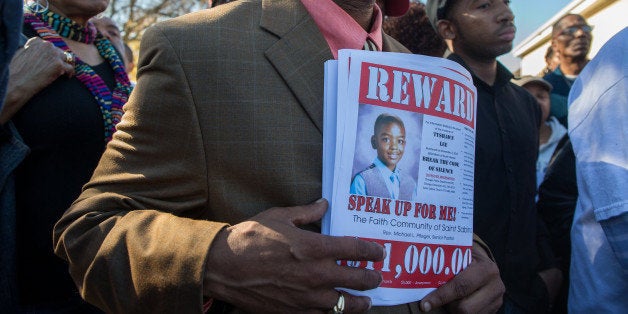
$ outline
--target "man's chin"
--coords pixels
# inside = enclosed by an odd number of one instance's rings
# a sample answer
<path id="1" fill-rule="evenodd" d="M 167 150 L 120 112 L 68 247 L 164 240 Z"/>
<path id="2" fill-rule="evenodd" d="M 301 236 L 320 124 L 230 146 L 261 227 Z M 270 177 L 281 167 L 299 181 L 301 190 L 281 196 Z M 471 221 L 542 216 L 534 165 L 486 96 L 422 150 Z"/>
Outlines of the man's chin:
<path id="1" fill-rule="evenodd" d="M 577 58 L 582 59 L 586 58 L 589 52 L 589 50 L 588 48 L 584 48 L 582 49 L 575 49 L 573 55 Z"/>
<path id="2" fill-rule="evenodd" d="M 498 57 L 508 53 L 511 51 L 513 46 L 512 41 L 509 42 L 504 44 L 498 48 L 496 48 L 495 58 L 496 57 Z"/>

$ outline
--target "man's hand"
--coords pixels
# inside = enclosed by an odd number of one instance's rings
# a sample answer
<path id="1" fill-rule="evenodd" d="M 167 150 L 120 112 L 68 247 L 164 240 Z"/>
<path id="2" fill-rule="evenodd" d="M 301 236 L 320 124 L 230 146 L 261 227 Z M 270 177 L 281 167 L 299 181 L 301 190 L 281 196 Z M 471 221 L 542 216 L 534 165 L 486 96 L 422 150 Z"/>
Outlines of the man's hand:
<path id="1" fill-rule="evenodd" d="M 0 124 L 4 124 L 7 121 L 34 95 L 56 80 L 59 76 L 66 75 L 71 77 L 74 73 L 74 65 L 67 63 L 63 50 L 59 49 L 49 42 L 45 41 L 38 37 L 30 38 L 26 43 L 25 46 L 17 51 L 10 64 L 10 74 L 5 104 L 0 115 Z"/>
<path id="2" fill-rule="evenodd" d="M 326 201 L 319 201 L 310 205 L 287 208 L 272 208 L 257 215 L 249 220 L 225 229 L 218 234 L 209 251 L 204 278 L 204 294 L 229 303 L 251 312 L 328 312 L 337 302 L 340 294 L 333 288 L 342 287 L 358 290 L 366 290 L 376 288 L 383 278 L 378 271 L 340 266 L 335 262 L 340 259 L 367 261 L 381 261 L 386 254 L 382 246 L 354 238 L 326 236 L 300 229 L 296 226 L 307 224 L 321 219 L 328 205 Z M 370 298 L 355 296 L 343 292 L 345 299 L 345 313 L 364 312 L 370 308 Z"/>
<path id="3" fill-rule="evenodd" d="M 543 280 L 547 289 L 550 304 L 553 304 L 560 290 L 562 283 L 563 279 L 562 272 L 557 268 L 552 268 L 544 270 L 538 273 L 540 278 Z"/>
<path id="4" fill-rule="evenodd" d="M 505 286 L 501 280 L 498 267 L 488 256 L 486 251 L 474 241 L 473 246 L 472 262 L 466 269 L 451 280 L 431 293 L 421 300 L 420 307 L 422 311 L 427 312 L 433 309 L 446 305 L 449 312 L 456 313 L 494 313 L 501 307 L 503 295 L 505 291 Z"/>

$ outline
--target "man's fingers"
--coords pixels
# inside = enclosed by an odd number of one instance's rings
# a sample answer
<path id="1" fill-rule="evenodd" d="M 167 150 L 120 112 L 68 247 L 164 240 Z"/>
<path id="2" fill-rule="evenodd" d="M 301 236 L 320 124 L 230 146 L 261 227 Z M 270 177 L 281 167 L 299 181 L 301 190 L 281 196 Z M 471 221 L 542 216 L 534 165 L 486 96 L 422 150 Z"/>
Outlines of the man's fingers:
<path id="1" fill-rule="evenodd" d="M 383 259 L 385 254 L 384 248 L 376 243 L 366 241 L 355 238 L 345 237 L 321 236 L 320 247 L 313 245 L 309 247 L 312 253 L 318 252 L 323 257 L 330 259 L 330 267 L 325 270 L 326 274 L 321 274 L 321 278 L 328 278 L 330 285 L 337 287 L 342 287 L 357 290 L 369 290 L 378 287 L 382 280 L 382 274 L 376 271 L 365 269 L 365 264 L 369 261 L 379 261 Z M 342 260 L 359 261 L 362 265 L 355 267 L 341 266 L 335 263 L 336 260 Z"/>
<path id="2" fill-rule="evenodd" d="M 326 284 L 336 287 L 341 287 L 361 291 L 373 289 L 379 286 L 382 280 L 382 276 L 379 272 L 362 268 L 357 268 L 345 266 L 340 266 L 335 264 L 323 275 L 328 281 Z"/>
<path id="3" fill-rule="evenodd" d="M 332 312 L 335 306 L 340 305 L 341 307 L 337 309 L 342 311 L 344 313 L 363 313 L 369 310 L 371 306 L 370 298 L 362 296 L 356 296 L 352 295 L 347 292 L 338 290 L 331 290 L 331 289 L 319 294 L 319 301 L 317 307 L 327 313 Z M 342 294 L 344 302 L 339 302 L 340 296 Z"/>
<path id="4" fill-rule="evenodd" d="M 422 299 L 420 305 L 421 309 L 426 312 L 432 310 L 430 309 L 438 308 L 444 305 L 464 297 L 466 292 L 470 290 L 469 282 L 464 280 L 453 282 L 456 278 L 455 276 L 451 281 L 440 287 L 436 290 L 432 292 Z"/>
<path id="5" fill-rule="evenodd" d="M 68 62 L 67 59 L 65 52 L 63 50 L 59 49 L 60 54 L 59 55 L 58 59 L 62 61 L 58 64 L 60 64 L 61 70 L 61 74 L 59 75 L 66 75 L 71 78 L 74 74 L 74 69 L 75 61 L 73 62 Z"/>
<path id="6" fill-rule="evenodd" d="M 301 256 L 308 258 L 314 257 L 320 263 L 318 267 L 310 267 L 310 274 L 325 286 L 349 288 L 355 290 L 369 290 L 378 287 L 382 280 L 382 275 L 377 271 L 364 268 L 369 261 L 378 261 L 383 259 L 384 252 L 383 247 L 377 244 L 353 238 L 336 237 L 319 235 L 317 233 L 316 238 L 320 241 L 311 241 Z M 351 267 L 338 265 L 337 260 L 345 260 L 358 261 L 362 264 L 358 267 Z M 342 251 L 344 247 L 349 253 Z"/>
<path id="7" fill-rule="evenodd" d="M 501 306 L 501 301 L 505 288 L 500 278 L 498 269 L 495 263 L 491 261 L 486 257 L 479 255 L 474 255 L 474 260 L 470 266 L 447 283 L 426 296 L 420 303 L 421 311 L 428 311 L 456 301 L 456 303 L 452 304 L 455 308 L 454 312 L 483 312 L 487 308 L 492 308 L 496 306 L 495 310 Z"/>
<path id="8" fill-rule="evenodd" d="M 448 306 L 447 308 L 449 312 L 454 313 L 496 313 L 502 305 L 503 301 L 502 295 L 496 296 L 489 294 L 481 293 L 483 294 L 478 294 L 466 299 L 464 299 L 460 302 L 455 302 L 453 307 Z"/>
<path id="9" fill-rule="evenodd" d="M 422 310 L 427 311 L 431 309 L 440 307 L 444 305 L 463 298 L 469 295 L 482 286 L 484 279 L 480 278 L 483 274 L 472 270 L 473 262 L 469 267 L 445 284 L 423 298 L 420 305 Z"/>
<path id="10" fill-rule="evenodd" d="M 292 253 L 297 255 L 298 258 L 331 258 L 335 260 L 370 261 L 379 261 L 384 259 L 385 253 L 384 247 L 376 243 L 366 241 L 351 237 L 340 237 L 323 235 L 316 233 L 300 230 L 289 238 L 293 241 L 302 243 L 299 247 L 294 247 Z M 319 220 L 324 214 L 327 208 L 327 201 L 323 199 L 311 204 L 287 208 L 274 208 L 260 214 L 255 220 L 264 221 L 272 220 L 281 221 L 298 225 L 311 223 Z"/>
<path id="11" fill-rule="evenodd" d="M 364 261 L 379 261 L 385 259 L 385 250 L 383 246 L 374 242 L 365 241 L 358 238 L 352 237 L 323 236 L 321 243 L 321 248 L 317 248 L 320 255 L 333 258 L 337 260 Z"/>
<path id="12" fill-rule="evenodd" d="M 277 210 L 278 217 L 281 219 L 289 219 L 291 223 L 297 226 L 304 225 L 315 222 L 321 219 L 324 215 L 326 211 L 328 206 L 328 202 L 324 199 L 320 199 L 315 202 L 311 204 L 307 205 L 285 208 L 281 208 Z"/>
<path id="13" fill-rule="evenodd" d="M 39 37 L 32 37 L 28 39 L 24 45 L 24 49 L 27 49 L 34 45 L 45 42 L 44 40 Z"/>
<path id="14" fill-rule="evenodd" d="M 369 310 L 371 306 L 371 302 L 370 298 L 362 296 L 355 296 L 350 294 L 346 292 L 342 292 L 345 300 L 345 307 L 343 313 L 363 313 Z"/>
<path id="15" fill-rule="evenodd" d="M 448 304 L 447 307 L 448 311 L 454 313 L 494 313 L 501 307 L 503 300 L 502 294 L 493 292 L 504 288 L 499 286 L 502 281 L 491 281 L 491 283 L 467 297 L 460 300 Z"/>
<path id="16" fill-rule="evenodd" d="M 492 302 L 488 305 L 484 307 L 481 313 L 496 313 L 501 307 L 503 303 L 503 296 L 501 295 L 499 295 L 499 297 L 494 298 Z"/>
<path id="17" fill-rule="evenodd" d="M 333 312 L 334 307 L 338 306 L 338 310 L 344 313 L 363 313 L 369 310 L 371 306 L 370 298 L 362 296 L 356 296 L 352 295 L 344 291 L 335 290 L 325 293 L 322 299 L 326 300 L 324 304 L 321 308 L 329 312 Z M 340 297 L 341 293 L 344 300 L 340 301 Z"/>

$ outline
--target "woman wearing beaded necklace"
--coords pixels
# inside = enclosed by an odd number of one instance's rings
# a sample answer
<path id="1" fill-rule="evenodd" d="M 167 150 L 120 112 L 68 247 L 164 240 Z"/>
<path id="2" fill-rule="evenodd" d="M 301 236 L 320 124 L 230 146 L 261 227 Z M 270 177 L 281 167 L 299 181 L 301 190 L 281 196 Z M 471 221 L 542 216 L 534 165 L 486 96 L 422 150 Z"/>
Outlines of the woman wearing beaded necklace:
<path id="1" fill-rule="evenodd" d="M 15 210 L 17 288 L 21 310 L 34 313 L 89 313 L 98 311 L 82 301 L 68 273 L 67 265 L 53 254 L 51 236 L 54 223 L 78 196 L 82 186 L 90 177 L 122 114 L 122 106 L 127 100 L 131 89 L 122 61 L 108 40 L 100 34 L 89 20 L 107 8 L 110 0 L 39 0 L 25 5 L 23 33 L 29 40 L 12 61 L 6 103 L 0 114 L 0 156 L 6 146 L 17 147 L 24 157 L 21 162 L 16 162 L 12 172 L 7 174 L 4 160 L 0 172 L 0 189 L 14 185 L 14 207 L 1 210 Z M 15 179 L 8 185 L 4 185 L 6 177 Z"/>

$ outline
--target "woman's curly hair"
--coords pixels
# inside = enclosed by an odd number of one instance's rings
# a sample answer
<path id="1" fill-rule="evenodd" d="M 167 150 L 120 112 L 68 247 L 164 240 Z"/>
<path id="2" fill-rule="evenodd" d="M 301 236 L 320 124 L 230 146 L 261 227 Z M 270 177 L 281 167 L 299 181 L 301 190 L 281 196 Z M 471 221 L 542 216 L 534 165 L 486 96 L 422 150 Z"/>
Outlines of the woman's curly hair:
<path id="1" fill-rule="evenodd" d="M 387 17 L 383 23 L 383 28 L 384 32 L 394 38 L 410 50 L 412 53 L 438 57 L 442 57 L 447 48 L 445 42 L 436 32 L 433 28 L 426 14 L 426 9 L 425 4 L 412 1 L 408 11 L 405 15 L 398 17 Z"/>

